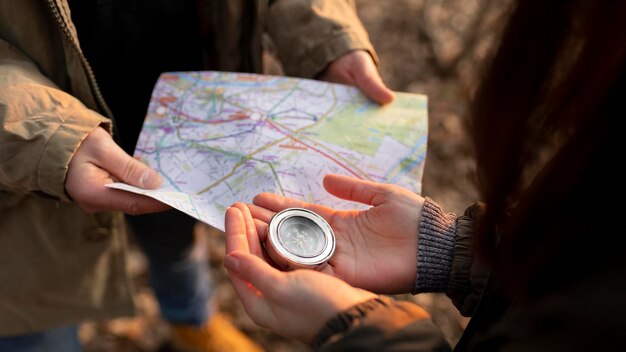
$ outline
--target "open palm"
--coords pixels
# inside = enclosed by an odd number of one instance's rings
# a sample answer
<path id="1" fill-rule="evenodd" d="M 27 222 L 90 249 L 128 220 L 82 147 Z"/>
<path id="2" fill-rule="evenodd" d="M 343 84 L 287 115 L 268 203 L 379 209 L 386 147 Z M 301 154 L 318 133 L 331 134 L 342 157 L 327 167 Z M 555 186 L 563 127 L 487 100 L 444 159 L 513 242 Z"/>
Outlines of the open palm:
<path id="1" fill-rule="evenodd" d="M 418 223 L 423 205 L 423 198 L 401 187 L 371 182 L 349 177 L 336 175 L 327 175 L 324 180 L 324 186 L 329 193 L 340 198 L 373 206 L 366 210 L 341 211 L 318 205 L 306 203 L 269 193 L 263 193 L 255 197 L 254 204 L 248 205 L 260 236 L 265 236 L 267 232 L 267 224 L 275 213 L 286 208 L 299 207 L 314 211 L 326 219 L 334 230 L 337 242 L 335 255 L 322 271 L 341 278 L 352 285 L 378 293 L 406 293 L 411 291 L 416 277 Z"/>

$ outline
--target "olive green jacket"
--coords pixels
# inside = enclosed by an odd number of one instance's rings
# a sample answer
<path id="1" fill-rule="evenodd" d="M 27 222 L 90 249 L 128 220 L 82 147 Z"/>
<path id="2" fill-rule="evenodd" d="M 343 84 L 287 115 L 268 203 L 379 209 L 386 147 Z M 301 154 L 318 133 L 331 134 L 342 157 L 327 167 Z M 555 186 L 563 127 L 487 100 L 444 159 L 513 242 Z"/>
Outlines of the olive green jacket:
<path id="1" fill-rule="evenodd" d="M 114 122 L 81 49 L 66 0 L 0 0 L 0 336 L 26 333 L 88 319 L 102 319 L 133 313 L 132 290 L 125 268 L 126 240 L 122 213 L 85 214 L 66 194 L 64 184 L 69 162 L 83 139 L 98 125 L 113 131 Z M 207 2 L 208 9 L 224 12 L 213 17 L 223 32 L 217 36 L 218 66 L 210 69 L 244 69 L 257 72 L 262 70 L 262 32 L 266 31 L 272 38 L 286 73 L 293 76 L 313 77 L 335 58 L 351 50 L 366 49 L 376 58 L 366 34 L 353 9 L 354 4 L 348 0 L 319 0 L 257 1 L 214 0 Z"/>

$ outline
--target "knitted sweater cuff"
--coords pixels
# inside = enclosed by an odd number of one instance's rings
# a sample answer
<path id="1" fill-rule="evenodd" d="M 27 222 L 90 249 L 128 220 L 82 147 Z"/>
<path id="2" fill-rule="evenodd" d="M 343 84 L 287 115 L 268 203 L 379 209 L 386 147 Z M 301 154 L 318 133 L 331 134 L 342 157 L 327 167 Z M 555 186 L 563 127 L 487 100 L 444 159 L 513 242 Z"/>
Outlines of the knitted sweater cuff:
<path id="1" fill-rule="evenodd" d="M 427 292 L 445 292 L 447 289 L 453 259 L 456 228 L 456 215 L 452 213 L 445 213 L 438 204 L 431 199 L 426 197 L 421 216 L 418 232 L 417 265 L 417 275 L 412 294 Z"/>

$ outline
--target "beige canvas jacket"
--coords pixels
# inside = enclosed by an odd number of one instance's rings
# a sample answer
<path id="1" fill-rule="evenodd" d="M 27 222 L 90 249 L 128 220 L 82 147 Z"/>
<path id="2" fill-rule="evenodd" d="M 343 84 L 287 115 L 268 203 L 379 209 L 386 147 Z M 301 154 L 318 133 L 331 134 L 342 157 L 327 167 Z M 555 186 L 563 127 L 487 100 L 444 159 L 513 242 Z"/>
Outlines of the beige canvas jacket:
<path id="1" fill-rule="evenodd" d="M 113 119 L 81 50 L 66 0 L 0 0 L 0 336 L 26 333 L 89 319 L 100 319 L 133 314 L 132 290 L 125 268 L 126 241 L 122 213 L 86 214 L 68 198 L 64 188 L 65 175 L 71 158 L 87 134 L 99 125 L 112 131 Z M 262 67 L 261 29 L 265 29 L 273 39 L 286 74 L 311 78 L 336 57 L 351 50 L 365 49 L 375 56 L 364 30 L 355 15 L 352 0 L 320 0 L 256 1 L 213 0 L 206 5 L 225 13 L 218 16 L 223 33 L 216 40 L 219 50 L 216 70 L 245 69 L 259 72 Z"/>

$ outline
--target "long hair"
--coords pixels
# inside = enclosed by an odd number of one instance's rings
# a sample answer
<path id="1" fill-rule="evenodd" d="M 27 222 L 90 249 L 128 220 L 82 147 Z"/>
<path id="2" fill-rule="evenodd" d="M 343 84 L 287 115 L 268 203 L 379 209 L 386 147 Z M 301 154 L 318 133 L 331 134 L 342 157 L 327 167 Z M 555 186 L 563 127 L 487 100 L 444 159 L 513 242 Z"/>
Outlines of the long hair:
<path id="1" fill-rule="evenodd" d="M 618 213 L 606 204 L 624 182 L 619 180 L 614 165 L 626 159 L 617 153 L 618 149 L 620 120 L 626 118 L 626 95 L 620 96 L 626 89 L 626 1 L 542 1 L 519 1 L 501 38 L 500 44 L 482 84 L 477 93 L 471 112 L 471 125 L 477 164 L 479 190 L 488 207 L 478 241 L 479 248 L 488 261 L 499 267 L 505 280 L 513 289 L 531 294 L 535 288 L 547 289 L 589 272 L 596 266 L 613 257 L 623 240 L 621 226 L 608 219 Z"/>

